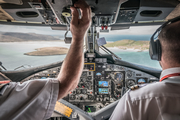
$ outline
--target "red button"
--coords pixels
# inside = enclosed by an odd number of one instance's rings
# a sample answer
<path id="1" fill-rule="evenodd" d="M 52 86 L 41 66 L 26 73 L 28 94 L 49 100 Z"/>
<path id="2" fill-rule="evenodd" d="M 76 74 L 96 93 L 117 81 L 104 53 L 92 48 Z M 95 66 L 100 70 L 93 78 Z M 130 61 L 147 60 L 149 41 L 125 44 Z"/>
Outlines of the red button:
<path id="1" fill-rule="evenodd" d="M 101 26 L 101 29 L 104 30 L 104 26 Z"/>

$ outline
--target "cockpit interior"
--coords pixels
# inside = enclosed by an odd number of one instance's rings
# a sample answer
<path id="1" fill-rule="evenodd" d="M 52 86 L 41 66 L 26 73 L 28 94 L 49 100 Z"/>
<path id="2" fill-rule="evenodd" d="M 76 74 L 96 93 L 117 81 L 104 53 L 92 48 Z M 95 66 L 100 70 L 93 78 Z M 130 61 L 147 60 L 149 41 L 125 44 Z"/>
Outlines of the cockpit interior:
<path id="1" fill-rule="evenodd" d="M 128 62 L 122 59 L 106 47 L 105 48 L 106 41 L 99 37 L 102 32 L 107 34 L 111 31 L 122 30 L 135 26 L 153 26 L 162 24 L 168 20 L 180 15 L 179 8 L 180 0 L 105 0 L 85 0 L 91 8 L 92 12 L 92 23 L 85 38 L 84 53 L 84 68 L 77 87 L 65 97 L 57 102 L 52 117 L 48 120 L 108 120 L 119 100 L 131 87 L 137 84 L 149 84 L 153 82 L 158 82 L 161 73 L 161 69 L 157 69 L 141 65 Z M 77 0 L 0 0 L 0 24 L 4 25 L 23 26 L 32 26 L 49 27 L 55 31 L 65 31 L 64 40 L 64 44 L 71 44 L 72 38 L 67 35 L 70 30 L 71 15 L 70 6 L 73 6 Z M 53 78 L 57 78 L 58 74 L 61 70 L 62 61 L 36 67 L 32 67 L 24 69 L 9 70 L 0 62 L 0 72 L 4 75 L 0 75 L 0 79 L 9 79 L 14 82 L 24 82 L 29 80 Z M 104 55 L 99 51 L 104 51 Z M 60 105 L 62 109 L 58 109 Z"/>

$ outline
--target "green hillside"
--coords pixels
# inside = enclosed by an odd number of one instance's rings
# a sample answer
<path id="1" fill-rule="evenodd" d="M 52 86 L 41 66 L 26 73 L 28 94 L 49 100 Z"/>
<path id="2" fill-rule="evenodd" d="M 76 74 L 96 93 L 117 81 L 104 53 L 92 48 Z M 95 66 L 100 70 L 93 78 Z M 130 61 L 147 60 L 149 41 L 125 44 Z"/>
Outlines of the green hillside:
<path id="1" fill-rule="evenodd" d="M 134 49 L 145 50 L 149 49 L 149 41 L 141 41 L 127 40 L 120 40 L 115 42 L 109 43 L 108 43 L 104 46 L 109 47 L 117 47 L 121 49 Z"/>

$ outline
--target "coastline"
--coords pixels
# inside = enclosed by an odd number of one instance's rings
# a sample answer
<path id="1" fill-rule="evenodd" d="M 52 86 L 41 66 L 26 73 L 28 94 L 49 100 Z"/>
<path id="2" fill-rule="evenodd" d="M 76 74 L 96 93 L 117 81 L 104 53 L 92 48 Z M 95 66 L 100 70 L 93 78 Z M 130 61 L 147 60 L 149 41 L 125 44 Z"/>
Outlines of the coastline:
<path id="1" fill-rule="evenodd" d="M 149 49 L 149 41 L 138 41 L 126 39 L 122 40 L 121 40 L 113 42 L 106 42 L 108 43 L 104 46 L 110 49 L 117 49 L 122 50 L 133 51 L 137 52 L 148 51 Z"/>
<path id="2" fill-rule="evenodd" d="M 148 51 L 148 49 L 143 50 L 134 48 L 127 48 L 123 49 L 118 47 L 106 47 L 111 50 L 112 49 L 116 50 L 127 51 L 140 52 Z"/>
<path id="3" fill-rule="evenodd" d="M 62 47 L 69 48 L 70 46 L 70 44 L 65 44 L 63 40 L 58 40 L 46 41 L 40 40 L 42 41 L 24 41 L 8 42 L 0 42 L 0 44 L 10 44 L 8 43 L 12 44 L 10 43 L 14 44 L 12 43 L 21 44 L 25 44 L 23 43 L 27 44 L 25 43 L 32 44 L 40 43 L 45 44 L 41 47 L 43 48 L 44 47 L 57 47 L 57 44 L 59 44 L 58 47 Z M 104 46 L 107 47 L 109 49 L 116 50 L 125 51 L 138 52 L 142 52 L 150 50 L 142 46 L 137 45 L 133 46 L 127 45 L 114 46 L 110 47 L 112 46 L 106 46 L 109 44 L 113 44 L 114 42 L 114 41 L 107 41 L 107 44 Z M 118 41 L 115 41 L 115 43 L 116 42 Z M 38 49 L 37 47 L 36 49 Z M 53 44 L 54 43 L 56 44 Z"/>

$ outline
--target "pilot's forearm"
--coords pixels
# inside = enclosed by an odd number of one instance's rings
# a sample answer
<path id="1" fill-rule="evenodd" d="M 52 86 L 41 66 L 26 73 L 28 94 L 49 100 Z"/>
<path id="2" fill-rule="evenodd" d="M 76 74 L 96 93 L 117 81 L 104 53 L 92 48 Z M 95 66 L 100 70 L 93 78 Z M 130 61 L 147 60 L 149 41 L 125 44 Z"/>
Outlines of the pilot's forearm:
<path id="1" fill-rule="evenodd" d="M 79 81 L 79 79 L 81 75 L 83 68 L 84 57 L 83 50 L 83 46 L 84 42 L 83 38 L 73 38 L 71 46 L 67 55 L 61 68 L 60 75 L 59 73 L 58 79 L 60 82 L 59 99 L 67 95 L 69 92 L 70 91 L 76 87 Z"/>
<path id="2" fill-rule="evenodd" d="M 72 18 L 70 26 L 70 29 L 73 37 L 71 46 L 69 51 L 66 57 L 62 66 L 61 71 L 58 77 L 58 79 L 60 82 L 59 94 L 58 99 L 62 98 L 65 96 L 72 90 L 76 87 L 78 83 L 82 72 L 84 60 L 83 49 L 84 41 L 84 37 L 90 25 L 91 21 L 91 10 L 90 8 L 84 0 L 78 0 L 74 5 L 74 7 L 71 7 Z M 79 19 L 79 14 L 77 9 L 75 8 L 79 8 L 81 12 L 81 19 Z"/>

